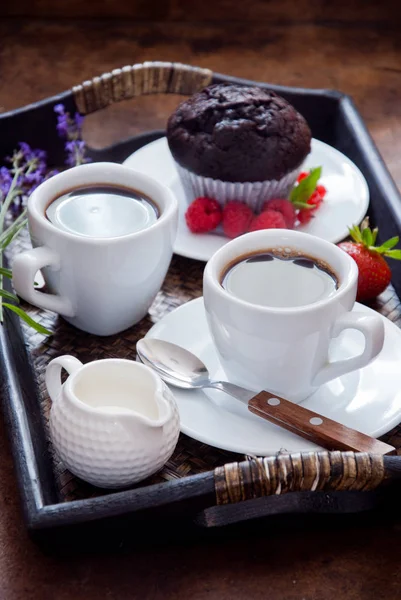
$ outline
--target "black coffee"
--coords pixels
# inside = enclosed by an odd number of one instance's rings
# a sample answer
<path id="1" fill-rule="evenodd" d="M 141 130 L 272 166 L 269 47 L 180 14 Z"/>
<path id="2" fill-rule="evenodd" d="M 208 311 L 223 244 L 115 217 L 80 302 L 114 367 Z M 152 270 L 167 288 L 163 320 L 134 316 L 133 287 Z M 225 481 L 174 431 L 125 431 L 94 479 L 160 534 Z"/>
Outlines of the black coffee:
<path id="1" fill-rule="evenodd" d="M 313 258 L 295 253 L 276 254 L 271 251 L 261 253 L 244 256 L 234 263 L 228 266 L 222 277 L 221 284 L 229 292 L 235 296 L 250 303 L 270 307 L 296 307 L 311 304 L 323 299 L 329 298 L 335 294 L 338 287 L 338 280 L 329 266 Z"/>
<path id="2" fill-rule="evenodd" d="M 100 238 L 109 238 L 122 236 L 139 231 L 151 226 L 159 217 L 159 212 L 157 206 L 151 199 L 139 192 L 120 186 L 102 185 L 100 186 L 87 186 L 74 189 L 63 194 L 51 202 L 46 211 L 46 217 L 57 227 L 66 231 L 84 236 Z"/>

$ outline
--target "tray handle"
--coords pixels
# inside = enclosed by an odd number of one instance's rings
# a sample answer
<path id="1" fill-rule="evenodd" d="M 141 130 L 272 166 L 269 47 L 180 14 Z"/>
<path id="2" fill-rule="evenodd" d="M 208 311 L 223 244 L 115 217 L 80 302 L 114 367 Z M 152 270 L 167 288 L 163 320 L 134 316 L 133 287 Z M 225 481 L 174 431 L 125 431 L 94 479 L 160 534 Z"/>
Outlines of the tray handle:
<path id="1" fill-rule="evenodd" d="M 178 63 L 153 61 L 135 64 L 123 67 L 96 77 L 72 88 L 73 97 L 79 113 L 83 115 L 91 113 L 104 108 L 111 104 L 127 99 L 147 94 L 168 93 L 190 95 L 208 85 L 212 80 L 212 71 L 199 67 Z"/>
<path id="2" fill-rule="evenodd" d="M 229 463 L 215 469 L 214 474 L 216 498 L 216 505 L 232 504 L 265 496 L 285 494 L 289 492 L 312 491 L 369 491 L 378 487 L 388 475 L 385 469 L 383 456 L 373 454 L 335 451 L 331 452 L 322 451 L 290 454 L 280 454 L 263 458 L 251 458 L 242 462 Z"/>

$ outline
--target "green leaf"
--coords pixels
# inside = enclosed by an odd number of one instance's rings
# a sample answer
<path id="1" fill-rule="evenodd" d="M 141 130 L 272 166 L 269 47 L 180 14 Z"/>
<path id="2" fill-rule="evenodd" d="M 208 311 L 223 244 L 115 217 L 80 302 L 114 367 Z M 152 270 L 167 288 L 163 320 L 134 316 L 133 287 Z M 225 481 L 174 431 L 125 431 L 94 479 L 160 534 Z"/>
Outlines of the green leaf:
<path id="1" fill-rule="evenodd" d="M 296 208 L 309 209 L 315 208 L 315 206 L 314 204 L 310 204 L 302 202 L 293 202 L 293 203 Z"/>
<path id="2" fill-rule="evenodd" d="M 0 275 L 2 275 L 11 279 L 12 277 L 12 271 L 9 269 L 2 267 L 0 267 Z"/>
<path id="3" fill-rule="evenodd" d="M 303 179 L 298 185 L 293 188 L 290 194 L 290 201 L 294 203 L 306 203 L 316 189 L 316 186 L 321 176 L 322 170 L 321 166 L 310 170 L 308 176 Z"/>
<path id="4" fill-rule="evenodd" d="M 363 229 L 362 234 L 362 239 L 364 244 L 369 247 L 373 245 L 373 238 L 371 230 L 367 227 L 368 228 Z"/>
<path id="5" fill-rule="evenodd" d="M 360 228 L 356 225 L 352 226 L 354 227 L 349 228 L 349 231 L 350 235 L 355 242 L 358 243 L 363 243 L 362 234 Z"/>
<path id="6" fill-rule="evenodd" d="M 25 322 L 39 333 L 46 335 L 52 335 L 52 332 L 51 332 L 41 325 L 33 320 L 26 312 L 19 307 L 7 303 L 3 303 L 3 306 L 14 312 Z"/>
<path id="7" fill-rule="evenodd" d="M 397 249 L 395 250 L 388 250 L 385 252 L 385 256 L 398 260 L 401 260 L 401 249 Z"/>
<path id="8" fill-rule="evenodd" d="M 19 298 L 14 294 L 5 290 L 1 289 L 0 290 L 0 296 L 9 300 L 15 301 L 18 305 L 19 303 Z"/>
<path id="9" fill-rule="evenodd" d="M 0 245 L 0 250 L 4 250 L 12 241 L 18 234 L 22 228 L 23 229 L 27 223 L 23 222 L 25 223 L 21 223 L 18 227 L 14 228 L 10 228 L 10 230 L 7 230 L 8 235 Z"/>
<path id="10" fill-rule="evenodd" d="M 377 227 L 373 229 L 372 234 L 373 239 L 372 243 L 373 247 L 375 245 L 378 233 L 378 229 Z"/>
<path id="11" fill-rule="evenodd" d="M 383 243 L 379 248 L 383 250 L 388 250 L 396 246 L 399 241 L 399 237 L 397 236 L 396 236 L 392 238 Z"/>
<path id="12" fill-rule="evenodd" d="M 25 209 L 13 223 L 5 230 L 0 234 L 0 245 L 2 245 L 4 241 L 10 237 L 11 233 L 12 233 L 16 230 L 20 231 L 21 228 L 27 224 L 27 220 L 26 215 L 27 210 Z"/>

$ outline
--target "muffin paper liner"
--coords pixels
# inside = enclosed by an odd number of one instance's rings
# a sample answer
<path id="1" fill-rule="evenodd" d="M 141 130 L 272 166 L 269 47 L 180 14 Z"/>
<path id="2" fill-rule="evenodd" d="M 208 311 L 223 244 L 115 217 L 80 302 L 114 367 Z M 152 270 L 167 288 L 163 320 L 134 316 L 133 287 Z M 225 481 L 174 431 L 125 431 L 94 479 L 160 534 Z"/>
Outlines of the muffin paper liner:
<path id="1" fill-rule="evenodd" d="M 212 198 L 217 200 L 222 207 L 227 201 L 236 200 L 246 203 L 256 213 L 260 211 L 264 202 L 267 200 L 275 198 L 287 198 L 301 170 L 301 166 L 288 174 L 280 180 L 274 180 L 259 182 L 227 182 L 207 177 L 200 176 L 193 173 L 175 163 L 183 186 L 188 205 L 195 199 L 202 196 Z"/>

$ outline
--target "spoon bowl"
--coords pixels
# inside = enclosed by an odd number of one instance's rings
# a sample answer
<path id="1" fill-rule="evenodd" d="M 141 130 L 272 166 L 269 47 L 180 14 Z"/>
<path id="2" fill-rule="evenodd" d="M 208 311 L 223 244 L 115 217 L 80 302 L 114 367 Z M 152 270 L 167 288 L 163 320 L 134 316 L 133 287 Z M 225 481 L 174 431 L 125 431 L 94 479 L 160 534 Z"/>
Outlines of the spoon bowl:
<path id="1" fill-rule="evenodd" d="M 138 357 L 145 365 L 149 366 L 155 370 L 165 382 L 180 388 L 187 389 L 198 389 L 207 386 L 210 381 L 209 373 L 203 362 L 196 356 L 189 351 L 172 343 L 158 339 L 146 338 L 138 341 L 136 346 Z"/>

